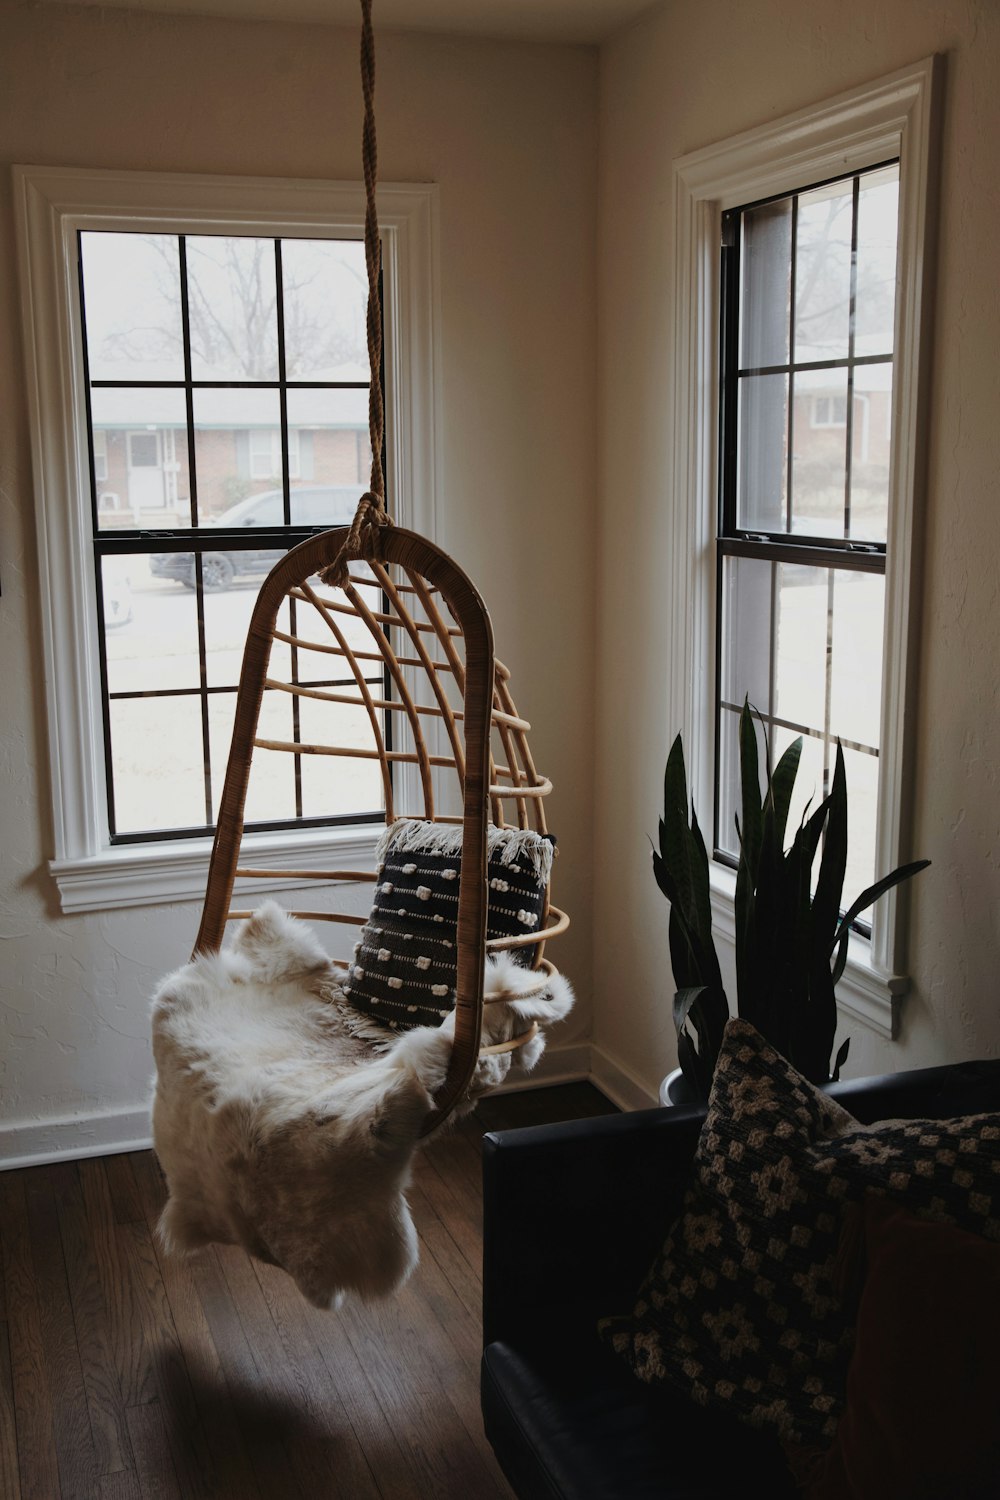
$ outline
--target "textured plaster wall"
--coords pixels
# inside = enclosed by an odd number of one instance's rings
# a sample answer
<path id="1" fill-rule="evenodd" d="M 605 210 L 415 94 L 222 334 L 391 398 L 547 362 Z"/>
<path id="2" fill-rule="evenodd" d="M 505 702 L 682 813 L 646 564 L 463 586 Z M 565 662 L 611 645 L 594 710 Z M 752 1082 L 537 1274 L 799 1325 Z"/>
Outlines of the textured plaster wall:
<path id="1" fill-rule="evenodd" d="M 849 1073 L 854 1076 L 1000 1052 L 1000 1004 L 996 976 L 1000 913 L 1000 656 L 997 621 L 1000 539 L 997 499 L 1000 468 L 1000 279 L 997 274 L 1000 201 L 996 162 L 1000 138 L 1000 9 L 994 0 L 846 0 L 834 10 L 820 0 L 703 0 L 663 6 L 602 51 L 600 123 L 600 315 L 601 511 L 598 685 L 596 908 L 602 936 L 595 946 L 596 1040 L 650 1089 L 675 1060 L 664 905 L 651 880 L 647 836 L 655 831 L 667 747 L 678 726 L 668 724 L 663 664 L 668 649 L 669 603 L 662 588 L 672 538 L 667 441 L 673 230 L 672 159 L 892 71 L 937 51 L 947 54 L 934 358 L 923 576 L 916 595 L 919 641 L 912 846 L 934 862 L 912 889 L 911 993 L 904 1004 L 901 1039 L 891 1044 L 854 1023 Z"/>
<path id="2" fill-rule="evenodd" d="M 440 185 L 441 355 L 441 540 L 478 580 L 489 603 L 520 708 L 536 722 L 535 753 L 556 784 L 551 823 L 559 832 L 558 896 L 577 920 L 561 951 L 582 999 L 567 1040 L 588 1030 L 593 707 L 592 634 L 596 356 L 596 54 L 588 49 L 479 43 L 386 35 L 378 39 L 379 170 L 384 181 L 434 181 Z M 355 32 L 0 2 L 0 327 L 0 629 L 3 641 L 3 712 L 0 716 L 0 1128 L 141 1107 L 148 1091 L 147 1006 L 152 984 L 189 952 L 198 917 L 192 905 L 63 917 L 46 866 L 52 850 L 37 594 L 37 564 L 8 163 L 349 179 L 360 176 L 360 93 Z"/>
<path id="3" fill-rule="evenodd" d="M 436 180 L 441 190 L 442 538 L 484 587 L 521 706 L 535 722 L 537 759 L 557 782 L 551 820 L 561 839 L 557 894 L 576 919 L 561 954 L 583 1000 L 568 1040 L 587 1034 L 592 970 L 595 1040 L 648 1089 L 674 1061 L 664 910 L 647 863 L 669 737 L 662 663 L 669 643 L 664 579 L 671 534 L 667 482 L 673 157 L 939 51 L 947 54 L 935 353 L 920 629 L 913 849 L 935 861 L 914 891 L 911 993 L 899 1043 L 884 1043 L 854 1024 L 850 1072 L 902 1067 L 1000 1050 L 1000 1015 L 993 972 L 999 925 L 1000 753 L 997 476 L 1000 472 L 997 147 L 1000 8 L 991 0 L 846 0 L 835 15 L 817 0 L 687 0 L 664 7 L 601 50 L 591 50 L 382 35 L 379 39 L 380 170 L 384 180 Z M 141 1108 L 148 1087 L 147 998 L 155 978 L 188 951 L 198 915 L 192 905 L 63 918 L 45 864 L 52 851 L 28 437 L 9 177 L 0 198 L 0 470 L 0 628 L 3 640 L 4 708 L 0 723 L 0 1128 Z M 359 117 L 355 34 L 316 28 L 68 9 L 0 0 L 0 162 L 356 179 Z M 594 475 L 595 433 L 600 449 L 600 518 Z"/>

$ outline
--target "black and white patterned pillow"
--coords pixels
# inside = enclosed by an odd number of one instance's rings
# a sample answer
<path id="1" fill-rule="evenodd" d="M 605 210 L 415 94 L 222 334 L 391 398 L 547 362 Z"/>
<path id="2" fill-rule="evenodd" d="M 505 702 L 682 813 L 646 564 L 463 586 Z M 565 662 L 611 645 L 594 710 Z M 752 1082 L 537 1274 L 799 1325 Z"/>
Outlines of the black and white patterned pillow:
<path id="1" fill-rule="evenodd" d="M 387 827 L 378 848 L 378 875 L 372 912 L 357 945 L 344 991 L 353 1007 L 395 1031 L 440 1023 L 455 1006 L 457 921 L 462 828 L 403 818 Z M 488 939 L 535 934 L 540 930 L 554 847 L 553 839 L 532 830 L 488 828 Z M 512 950 L 518 961 L 529 966 L 535 960 L 535 944 Z"/>
<path id="2" fill-rule="evenodd" d="M 845 1207 L 872 1192 L 901 1201 L 914 1213 L 1000 1240 L 1000 1114 L 978 1115 L 959 1119 L 881 1122 L 867 1128 L 806 1081 L 745 1022 L 733 1019 L 727 1028 L 695 1161 L 694 1181 L 681 1214 L 641 1288 L 632 1316 L 603 1319 L 600 1331 L 645 1382 L 667 1380 L 706 1405 L 721 1403 L 752 1425 L 775 1427 L 784 1439 L 807 1443 L 832 1439 L 842 1406 L 853 1332 L 833 1281 L 838 1244 Z"/>

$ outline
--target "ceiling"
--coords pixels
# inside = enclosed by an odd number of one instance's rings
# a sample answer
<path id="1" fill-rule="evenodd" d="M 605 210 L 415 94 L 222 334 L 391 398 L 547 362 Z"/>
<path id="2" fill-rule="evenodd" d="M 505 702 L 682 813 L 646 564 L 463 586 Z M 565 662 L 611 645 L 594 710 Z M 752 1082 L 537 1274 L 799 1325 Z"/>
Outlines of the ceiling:
<path id="1" fill-rule="evenodd" d="M 376 28 L 444 33 L 457 35 L 584 44 L 596 44 L 627 25 L 659 0 L 376 0 L 373 9 Z M 238 20 L 285 20 L 349 26 L 360 25 L 360 0 L 58 0 L 63 3 L 180 14 L 196 14 Z"/>

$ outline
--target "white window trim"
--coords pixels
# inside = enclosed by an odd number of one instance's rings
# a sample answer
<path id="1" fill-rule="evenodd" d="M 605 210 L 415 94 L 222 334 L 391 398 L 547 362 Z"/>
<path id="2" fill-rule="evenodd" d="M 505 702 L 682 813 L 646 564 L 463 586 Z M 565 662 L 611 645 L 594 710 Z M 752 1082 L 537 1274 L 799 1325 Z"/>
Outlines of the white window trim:
<path id="1" fill-rule="evenodd" d="M 719 254 L 722 211 L 899 156 L 900 166 L 893 431 L 885 613 L 884 671 L 876 864 L 880 874 L 913 857 L 908 846 L 908 802 L 913 750 L 913 693 L 918 619 L 910 604 L 925 468 L 934 206 L 932 173 L 940 105 L 942 59 L 931 58 L 826 102 L 675 160 L 675 267 L 673 339 L 672 614 L 675 647 L 668 668 L 669 735 L 683 731 L 695 807 L 710 809 L 714 802 L 713 774 L 718 402 Z M 906 989 L 906 886 L 884 896 L 874 909 L 872 939 L 854 938 L 837 998 L 842 1010 L 888 1038 L 897 1034 L 899 1002 Z M 714 927 L 725 943 L 735 945 L 733 872 L 713 861 L 711 878 Z"/>
<path id="2" fill-rule="evenodd" d="M 76 262 L 76 232 L 127 227 L 174 234 L 230 231 L 362 238 L 365 194 L 361 184 L 300 180 L 220 177 L 18 166 L 14 178 L 39 554 L 40 592 L 55 844 L 51 868 L 66 913 L 202 898 L 211 844 L 210 838 L 111 846 L 108 837 L 90 514 L 90 488 Z M 434 538 L 437 520 L 438 370 L 437 188 L 431 184 L 384 185 L 377 188 L 384 266 L 387 430 L 391 434 L 387 478 L 395 520 Z M 363 826 L 251 836 L 246 843 L 275 867 L 327 868 L 348 858 L 372 865 L 378 827 Z"/>

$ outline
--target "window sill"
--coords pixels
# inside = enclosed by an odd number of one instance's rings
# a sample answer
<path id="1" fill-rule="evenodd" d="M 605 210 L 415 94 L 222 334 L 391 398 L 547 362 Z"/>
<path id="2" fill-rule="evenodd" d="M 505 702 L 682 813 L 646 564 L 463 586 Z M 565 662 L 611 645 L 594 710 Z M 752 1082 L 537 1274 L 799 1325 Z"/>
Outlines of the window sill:
<path id="1" fill-rule="evenodd" d="M 110 847 L 90 857 L 51 860 L 49 867 L 59 891 L 61 910 L 66 914 L 203 900 L 212 841 L 208 838 Z M 244 861 L 277 869 L 320 870 L 337 867 L 374 869 L 376 844 L 382 829 L 380 824 L 365 827 L 293 831 L 246 836 L 242 846 Z M 241 891 L 254 898 L 276 888 L 316 887 L 317 881 L 263 881 L 241 882 Z"/>
<path id="2" fill-rule="evenodd" d="M 852 932 L 845 971 L 836 989 L 838 1008 L 845 1018 L 858 1021 L 880 1036 L 893 1040 L 898 1033 L 898 1017 L 899 1003 L 909 986 L 908 976 L 886 974 L 875 967 L 871 960 L 869 940 Z M 710 868 L 710 891 L 714 934 L 729 948 L 735 951 L 735 872 L 713 862 Z"/>

